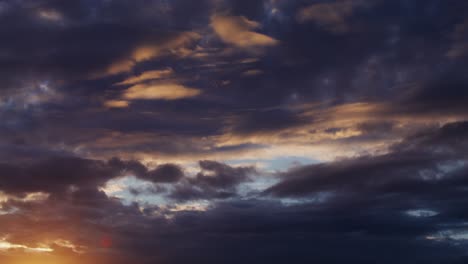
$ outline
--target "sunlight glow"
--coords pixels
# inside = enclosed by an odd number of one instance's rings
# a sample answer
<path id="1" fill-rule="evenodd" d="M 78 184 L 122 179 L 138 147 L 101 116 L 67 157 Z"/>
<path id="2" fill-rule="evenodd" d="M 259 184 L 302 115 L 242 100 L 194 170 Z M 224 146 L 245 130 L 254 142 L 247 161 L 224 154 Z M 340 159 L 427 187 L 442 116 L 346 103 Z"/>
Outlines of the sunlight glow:
<path id="1" fill-rule="evenodd" d="M 46 247 L 30 247 L 23 245 L 18 244 L 14 244 L 9 242 L 4 239 L 3 239 L 1 240 L 0 241 L 0 251 L 5 251 L 17 249 L 22 249 L 28 252 L 35 252 L 39 253 L 44 252 L 53 252 L 53 249 Z"/>

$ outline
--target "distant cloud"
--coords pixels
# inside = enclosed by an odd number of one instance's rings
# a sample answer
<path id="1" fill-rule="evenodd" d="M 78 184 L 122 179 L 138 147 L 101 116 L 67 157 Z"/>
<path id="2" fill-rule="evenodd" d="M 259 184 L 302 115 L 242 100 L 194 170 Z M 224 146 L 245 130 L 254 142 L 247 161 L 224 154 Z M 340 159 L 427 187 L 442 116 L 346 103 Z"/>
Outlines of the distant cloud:
<path id="1" fill-rule="evenodd" d="M 170 68 L 166 68 L 168 69 L 160 70 L 147 71 L 140 74 L 141 75 L 131 77 L 119 83 L 116 84 L 119 85 L 130 85 L 135 84 L 149 80 L 153 80 L 157 79 L 166 78 L 170 76 L 174 73 L 172 69 Z"/>
<path id="2" fill-rule="evenodd" d="M 121 100 L 109 100 L 104 102 L 104 106 L 108 108 L 124 108 L 129 107 L 130 103 L 129 101 Z"/>
<path id="3" fill-rule="evenodd" d="M 140 62 L 147 61 L 166 54 L 173 54 L 177 56 L 183 56 L 186 52 L 186 46 L 192 43 L 201 37 L 197 32 L 183 32 L 162 42 L 158 42 L 138 45 L 138 46 L 134 48 L 130 55 L 122 59 L 117 60 L 110 65 L 104 73 L 97 74 L 93 77 L 100 77 L 108 75 L 113 75 L 128 72 Z"/>
<path id="4" fill-rule="evenodd" d="M 330 30 L 336 33 L 341 33 L 349 30 L 349 26 L 347 20 L 353 13 L 354 9 L 358 6 L 363 6 L 363 1 L 353 1 L 343 0 L 345 1 L 340 1 L 321 3 L 317 3 L 306 7 L 299 10 L 297 16 L 297 20 L 301 23 L 314 22 L 321 26 Z"/>
<path id="5" fill-rule="evenodd" d="M 59 12 L 55 10 L 41 10 L 38 12 L 38 16 L 42 19 L 57 22 L 63 20 L 63 15 Z"/>
<path id="6" fill-rule="evenodd" d="M 135 100 L 139 99 L 148 100 L 159 100 L 157 99 L 166 100 L 176 100 L 178 99 L 194 97 L 202 93 L 197 89 L 186 87 L 182 85 L 174 83 L 151 83 L 149 84 L 138 84 L 131 87 L 124 92 L 123 98 L 130 100 Z"/>
<path id="7" fill-rule="evenodd" d="M 263 71 L 256 69 L 250 69 L 252 70 L 248 70 L 242 73 L 243 76 L 248 77 L 255 76 L 263 74 Z"/>
<path id="8" fill-rule="evenodd" d="M 219 37 L 226 43 L 234 45 L 241 48 L 245 48 L 264 47 L 273 46 L 278 44 L 277 40 L 266 35 L 252 31 L 260 27 L 260 24 L 254 21 L 252 21 L 242 16 L 232 16 L 214 15 L 211 19 L 211 25 L 214 30 Z"/>

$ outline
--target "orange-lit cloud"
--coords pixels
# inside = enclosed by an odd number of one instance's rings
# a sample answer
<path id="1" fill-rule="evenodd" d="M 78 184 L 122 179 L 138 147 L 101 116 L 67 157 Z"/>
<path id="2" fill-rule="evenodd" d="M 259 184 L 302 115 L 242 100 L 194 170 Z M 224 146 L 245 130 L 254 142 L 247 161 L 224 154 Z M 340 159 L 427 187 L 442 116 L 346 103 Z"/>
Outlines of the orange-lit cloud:
<path id="1" fill-rule="evenodd" d="M 128 72 L 136 65 L 141 62 L 153 59 L 166 54 L 171 54 L 180 57 L 187 55 L 187 46 L 202 37 L 197 32 L 183 32 L 166 41 L 157 43 L 150 43 L 140 44 L 131 51 L 129 56 L 118 60 L 111 64 L 104 73 L 95 74 L 95 77 L 100 77 L 108 75 L 113 75 Z"/>
<path id="2" fill-rule="evenodd" d="M 39 252 L 37 253 L 46 252 L 52 252 L 53 250 L 52 248 L 46 247 L 31 247 L 24 245 L 11 243 L 9 242 L 4 238 L 2 239 L 0 239 L 0 252 L 2 251 L 19 250 L 17 249 L 23 250 L 26 252 Z"/>
<path id="3" fill-rule="evenodd" d="M 152 59 L 161 55 L 165 52 L 169 52 L 176 55 L 181 55 L 184 47 L 201 38 L 199 34 L 195 32 L 184 32 L 166 42 L 159 44 L 150 44 L 142 45 L 138 47 L 134 50 L 132 54 L 132 58 L 137 62 L 139 62 L 147 60 Z"/>
<path id="4" fill-rule="evenodd" d="M 130 59 L 123 59 L 125 60 L 120 60 L 115 62 L 111 65 L 109 66 L 104 75 L 113 75 L 125 72 L 129 72 L 136 64 L 136 62 L 134 60 Z M 103 76 L 103 74 L 99 74 L 96 76 Z"/>
<path id="5" fill-rule="evenodd" d="M 202 92 L 197 89 L 184 86 L 179 84 L 173 83 L 151 83 L 149 84 L 138 84 L 127 89 L 123 94 L 123 98 L 130 100 L 174 100 L 193 97 L 198 96 Z"/>
<path id="6" fill-rule="evenodd" d="M 130 102 L 129 101 L 121 100 L 109 100 L 104 102 L 104 106 L 108 108 L 126 108 L 130 106 Z"/>
<path id="7" fill-rule="evenodd" d="M 137 76 L 130 77 L 123 81 L 117 84 L 118 85 L 130 85 L 135 84 L 146 81 L 160 79 L 169 77 L 175 73 L 172 69 L 168 68 L 169 69 L 159 70 L 147 71 Z"/>
<path id="8" fill-rule="evenodd" d="M 40 192 L 28 193 L 24 195 L 18 196 L 14 196 L 6 194 L 0 191 L 0 204 L 11 200 L 15 201 L 24 202 L 39 202 L 44 201 L 48 199 L 50 195 L 46 193 Z"/>
<path id="9" fill-rule="evenodd" d="M 211 19 L 211 25 L 214 30 L 219 37 L 225 42 L 236 46 L 242 48 L 246 48 L 265 47 L 277 45 L 278 41 L 266 35 L 252 31 L 260 27 L 260 24 L 254 21 L 252 21 L 242 16 L 234 16 L 214 15 Z"/>
<path id="10" fill-rule="evenodd" d="M 65 248 L 69 249 L 78 254 L 84 254 L 87 248 L 88 247 L 76 245 L 74 244 L 70 241 L 62 239 L 58 239 L 54 241 L 53 240 L 52 244 Z"/>

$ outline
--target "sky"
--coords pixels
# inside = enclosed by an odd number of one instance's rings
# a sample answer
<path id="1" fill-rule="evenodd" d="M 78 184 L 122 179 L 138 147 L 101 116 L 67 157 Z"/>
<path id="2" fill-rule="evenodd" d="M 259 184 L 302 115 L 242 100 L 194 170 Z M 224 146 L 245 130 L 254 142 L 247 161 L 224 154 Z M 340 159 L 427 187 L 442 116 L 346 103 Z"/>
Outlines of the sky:
<path id="1" fill-rule="evenodd" d="M 129 264 L 230 263 L 413 264 L 459 264 L 468 262 L 468 33 L 468 1 L 459 0 L 0 0 L 0 264 Z"/>

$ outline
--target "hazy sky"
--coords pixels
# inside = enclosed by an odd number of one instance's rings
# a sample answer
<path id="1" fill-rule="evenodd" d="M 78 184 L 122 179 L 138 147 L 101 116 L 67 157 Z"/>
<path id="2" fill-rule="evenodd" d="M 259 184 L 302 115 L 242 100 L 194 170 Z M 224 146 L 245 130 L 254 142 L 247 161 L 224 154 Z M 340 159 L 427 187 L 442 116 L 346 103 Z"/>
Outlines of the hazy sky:
<path id="1" fill-rule="evenodd" d="M 0 264 L 141 264 L 223 263 L 418 264 L 459 264 L 468 262 L 468 41 L 468 0 L 0 0 Z"/>

